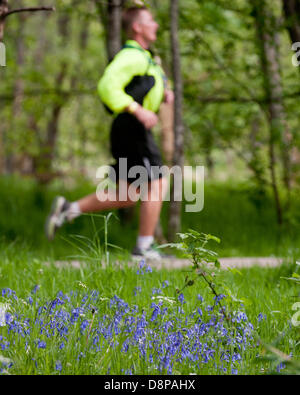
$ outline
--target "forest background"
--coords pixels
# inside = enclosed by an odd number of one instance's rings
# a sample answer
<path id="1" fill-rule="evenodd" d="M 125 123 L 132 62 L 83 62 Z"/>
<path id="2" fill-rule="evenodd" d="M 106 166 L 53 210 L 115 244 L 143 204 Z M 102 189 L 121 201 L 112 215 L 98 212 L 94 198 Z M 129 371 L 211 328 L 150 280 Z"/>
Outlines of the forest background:
<path id="1" fill-rule="evenodd" d="M 299 174 L 300 157 L 299 120 L 300 70 L 295 43 L 300 42 L 300 0 L 232 0 L 185 0 L 174 13 L 174 1 L 148 0 L 147 4 L 160 24 L 155 50 L 176 92 L 175 112 L 175 150 L 171 138 L 162 133 L 162 123 L 155 130 L 156 139 L 161 143 L 165 160 L 168 164 L 205 165 L 205 205 L 202 212 L 194 214 L 185 213 L 183 205 L 172 211 L 165 203 L 162 218 L 163 239 L 174 239 L 176 231 L 192 228 L 217 235 L 222 239 L 221 250 L 224 255 L 297 255 L 300 223 Z M 41 230 L 53 197 L 61 193 L 73 200 L 95 190 L 97 168 L 112 162 L 109 152 L 109 131 L 111 119 L 104 109 L 97 93 L 97 84 L 108 62 L 121 47 L 120 18 L 122 7 L 132 5 L 130 1 L 114 1 L 46 0 L 32 1 L 0 1 L 0 39 L 6 47 L 6 67 L 0 67 L 0 233 L 5 243 L 21 239 L 34 248 L 50 249 Z M 112 242 L 122 247 L 134 245 L 137 214 L 122 212 L 113 220 L 109 234 Z M 60 234 L 92 235 L 91 218 L 81 218 Z M 54 243 L 54 255 L 65 253 L 65 242 L 60 239 Z M 45 10 L 24 10 L 29 7 L 55 7 L 55 11 Z M 7 4 L 10 9 L 23 10 L 4 15 Z"/>

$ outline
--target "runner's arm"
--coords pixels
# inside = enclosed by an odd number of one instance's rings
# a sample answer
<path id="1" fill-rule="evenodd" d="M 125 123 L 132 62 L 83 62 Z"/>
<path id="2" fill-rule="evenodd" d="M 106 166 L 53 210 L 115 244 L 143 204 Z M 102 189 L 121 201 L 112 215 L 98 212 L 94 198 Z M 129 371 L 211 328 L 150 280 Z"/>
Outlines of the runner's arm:
<path id="1" fill-rule="evenodd" d="M 117 54 L 113 61 L 108 65 L 103 75 L 98 84 L 98 92 L 102 101 L 115 113 L 120 113 L 126 110 L 135 100 L 125 92 L 125 89 L 134 76 L 139 75 L 144 75 L 147 64 L 147 60 L 144 55 L 136 51 L 130 51 L 130 53 L 124 50 Z"/>

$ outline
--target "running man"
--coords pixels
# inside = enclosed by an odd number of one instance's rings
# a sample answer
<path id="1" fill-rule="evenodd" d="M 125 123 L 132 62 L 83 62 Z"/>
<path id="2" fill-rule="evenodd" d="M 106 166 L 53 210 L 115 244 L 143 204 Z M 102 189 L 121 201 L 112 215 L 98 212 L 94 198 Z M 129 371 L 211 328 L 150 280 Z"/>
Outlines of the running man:
<path id="1" fill-rule="evenodd" d="M 101 100 L 114 116 L 110 134 L 111 152 L 116 162 L 113 166 L 119 190 L 124 187 L 127 192 L 131 184 L 136 178 L 123 179 L 119 171 L 120 160 L 126 157 L 128 169 L 134 166 L 142 166 L 147 170 L 148 194 L 147 199 L 141 199 L 139 232 L 136 245 L 132 252 L 134 256 L 158 258 L 159 254 L 153 247 L 155 229 L 159 219 L 164 195 L 167 188 L 168 181 L 160 174 L 154 174 L 151 170 L 151 166 L 163 166 L 160 152 L 154 140 L 151 130 L 158 122 L 157 113 L 163 101 L 169 103 L 174 101 L 174 93 L 167 88 L 166 78 L 162 69 L 153 59 L 153 54 L 148 47 L 157 40 L 157 31 L 159 26 L 148 9 L 144 7 L 132 7 L 123 12 L 123 28 L 128 38 L 123 48 L 107 67 L 98 85 L 98 90 Z M 120 200 L 118 194 L 116 201 L 109 199 L 109 191 L 103 191 L 101 196 L 97 193 L 85 197 L 75 202 L 69 202 L 63 197 L 56 198 L 46 224 L 46 232 L 49 239 L 53 240 L 56 230 L 67 221 L 71 221 L 82 214 L 133 206 L 137 201 L 127 194 L 126 201 Z"/>

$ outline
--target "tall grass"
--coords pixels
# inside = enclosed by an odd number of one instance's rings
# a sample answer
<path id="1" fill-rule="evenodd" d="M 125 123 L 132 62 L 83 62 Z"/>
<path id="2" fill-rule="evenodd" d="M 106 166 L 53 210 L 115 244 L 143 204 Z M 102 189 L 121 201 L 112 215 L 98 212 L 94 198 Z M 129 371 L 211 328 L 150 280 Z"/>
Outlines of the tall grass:
<path id="1" fill-rule="evenodd" d="M 289 226 L 279 227 L 276 222 L 275 210 L 272 197 L 267 194 L 263 195 L 248 184 L 206 183 L 205 188 L 205 200 L 204 209 L 198 213 L 185 213 L 183 203 L 182 220 L 182 232 L 191 228 L 206 233 L 217 235 L 222 241 L 218 251 L 224 256 L 297 256 L 299 252 L 300 232 L 300 200 L 298 195 L 293 197 Z M 52 199 L 57 195 L 63 195 L 72 201 L 94 191 L 95 187 L 88 183 L 80 182 L 76 188 L 67 188 L 63 182 L 58 181 L 47 187 L 38 186 L 33 180 L 9 177 L 0 179 L 0 238 L 10 241 L 18 240 L 23 241 L 33 250 L 38 250 L 46 256 L 61 258 L 74 254 L 74 249 L 71 245 L 66 244 L 64 239 L 72 235 L 79 235 L 93 239 L 95 227 L 100 233 L 104 242 L 104 225 L 102 217 L 83 216 L 60 229 L 54 242 L 50 244 L 46 239 L 43 231 L 45 221 L 51 206 Z M 124 224 L 118 218 L 118 213 L 110 220 L 109 227 L 108 242 L 131 251 L 136 239 L 138 222 L 138 208 L 136 208 L 136 215 L 130 223 Z M 162 214 L 162 222 L 164 230 L 167 234 L 168 220 L 168 203 L 164 202 Z"/>

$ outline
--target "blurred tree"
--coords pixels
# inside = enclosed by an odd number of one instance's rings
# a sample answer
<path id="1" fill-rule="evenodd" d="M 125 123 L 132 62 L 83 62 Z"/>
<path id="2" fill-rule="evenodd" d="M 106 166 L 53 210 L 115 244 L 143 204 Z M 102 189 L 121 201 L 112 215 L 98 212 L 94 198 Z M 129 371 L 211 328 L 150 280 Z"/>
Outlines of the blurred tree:
<path id="1" fill-rule="evenodd" d="M 292 43 L 299 42 L 300 42 L 300 1 L 298 0 L 283 0 L 283 6 L 285 18 L 286 26 L 290 36 L 291 40 Z"/>
<path id="2" fill-rule="evenodd" d="M 42 141 L 39 152 L 39 155 L 35 157 L 34 168 L 35 173 L 38 180 L 43 183 L 47 183 L 53 179 L 56 175 L 52 170 L 52 165 L 55 153 L 56 143 L 59 130 L 59 121 L 62 110 L 66 102 L 65 98 L 62 96 L 58 96 L 51 106 L 50 114 L 51 114 L 46 126 L 46 138 Z M 66 48 L 70 34 L 70 15 L 67 13 L 62 13 L 58 19 L 58 33 L 61 38 L 61 45 Z M 64 82 L 68 75 L 68 67 L 69 63 L 67 58 L 63 58 L 60 63 L 58 71 L 54 79 L 54 90 L 58 90 L 62 87 Z"/>
<path id="3" fill-rule="evenodd" d="M 276 175 L 276 145 L 280 146 L 283 165 L 284 183 L 288 192 L 290 191 L 290 182 L 291 178 L 290 173 L 290 138 L 283 101 L 283 92 L 279 58 L 279 30 L 278 21 L 270 4 L 267 0 L 257 1 L 259 0 L 252 0 L 253 8 L 257 31 L 258 43 L 260 51 L 264 83 L 265 92 L 267 100 L 267 113 L 270 127 L 269 148 L 270 167 L 272 184 L 276 207 L 278 223 L 282 224 L 283 220 L 282 203 L 281 205 L 278 183 Z"/>
<path id="4" fill-rule="evenodd" d="M 181 72 L 180 45 L 178 34 L 179 30 L 179 0 L 171 0 L 170 5 L 171 40 L 172 63 L 174 87 L 175 98 L 174 109 L 174 141 L 173 166 L 178 166 L 183 172 L 184 158 L 184 129 L 182 115 L 183 87 Z M 176 235 L 180 231 L 181 225 L 181 213 L 182 201 L 177 199 L 178 192 L 175 187 L 175 183 L 173 181 L 172 188 L 169 217 L 168 236 L 168 240 L 174 240 Z"/>
<path id="5" fill-rule="evenodd" d="M 8 0 L 0 0 L 0 42 L 3 42 L 5 22 L 9 16 L 20 12 L 22 15 L 20 19 L 19 30 L 19 38 L 17 44 L 17 63 L 19 67 L 18 70 L 21 70 L 24 60 L 24 54 L 23 35 L 25 20 L 23 14 L 27 12 L 46 11 L 54 11 L 54 7 L 47 7 L 43 6 L 39 7 L 28 7 L 30 8 L 23 7 L 23 3 L 20 1 L 20 8 L 14 9 L 9 8 Z M 6 131 L 4 129 L 1 134 L 0 143 L 0 152 L 2 153 L 3 157 L 0 164 L 0 171 L 6 173 L 11 173 L 14 169 L 14 156 L 12 152 L 8 152 L 5 148 L 7 137 Z M 14 92 L 12 108 L 13 118 L 17 118 L 21 110 L 21 104 L 23 96 L 24 87 L 24 83 L 19 73 L 17 74 L 15 81 Z"/>
<path id="6" fill-rule="evenodd" d="M 256 2 L 257 15 L 253 15 L 253 3 L 245 0 L 185 0 L 184 7 L 179 7 L 178 20 L 180 27 L 178 39 L 183 90 L 182 119 L 185 128 L 184 145 L 184 160 L 190 164 L 205 165 L 213 171 L 207 173 L 210 179 L 240 179 L 250 181 L 251 188 L 270 191 L 281 198 L 278 203 L 284 216 L 283 198 L 297 187 L 296 181 L 290 182 L 296 171 L 290 164 L 291 152 L 300 147 L 299 128 L 300 111 L 299 106 L 298 70 L 292 66 L 290 41 L 298 40 L 299 0 Z M 40 9 L 49 2 L 56 6 L 58 12 L 49 19 L 46 12 L 32 19 L 28 0 L 12 2 L 1 0 L 0 7 L 2 40 L 5 25 L 5 43 L 9 51 L 6 67 L 1 68 L 0 117 L 0 172 L 5 166 L 9 172 L 15 169 L 23 174 L 46 174 L 49 180 L 57 175 L 65 175 L 68 180 L 75 180 L 74 175 L 85 174 L 94 179 L 95 167 L 106 163 L 111 158 L 108 154 L 108 136 L 111 119 L 103 110 L 95 87 L 107 63 L 121 46 L 120 12 L 126 1 L 96 0 L 87 3 L 80 0 L 39 0 Z M 161 59 L 164 68 L 172 76 L 172 59 L 176 53 L 170 49 L 170 2 L 149 0 L 150 8 L 160 25 L 155 50 Z M 163 134 L 164 159 L 170 160 L 170 138 Z M 68 30 L 65 39 L 58 21 L 66 17 Z M 18 4 L 19 10 L 11 10 L 7 5 Z M 178 164 L 181 149 L 173 154 Z M 172 122 L 168 118 L 166 123 L 168 131 Z M 18 11 L 20 16 L 7 18 Z M 285 26 L 289 29 L 290 37 L 286 35 Z M 125 3 L 131 6 L 132 0 Z"/>
<path id="7" fill-rule="evenodd" d="M 101 0 L 94 0 L 102 23 L 105 29 L 105 33 L 107 53 L 109 63 L 113 59 L 117 52 L 119 52 L 121 48 L 121 44 L 122 40 L 121 35 L 121 25 L 122 9 L 125 2 L 124 0 L 108 0 L 106 3 Z"/>

